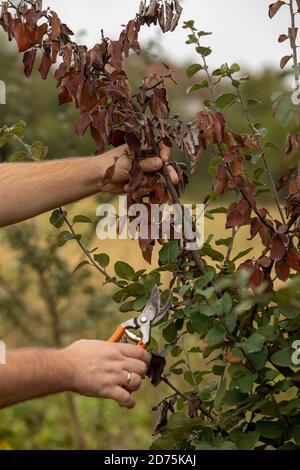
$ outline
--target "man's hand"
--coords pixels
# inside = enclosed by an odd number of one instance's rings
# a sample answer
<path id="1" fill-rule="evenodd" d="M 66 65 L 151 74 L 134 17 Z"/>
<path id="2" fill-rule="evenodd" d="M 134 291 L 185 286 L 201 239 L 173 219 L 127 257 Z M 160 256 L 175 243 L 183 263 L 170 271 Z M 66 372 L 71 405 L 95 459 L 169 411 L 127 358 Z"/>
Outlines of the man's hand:
<path id="1" fill-rule="evenodd" d="M 71 390 L 85 396 L 108 398 L 115 400 L 120 406 L 131 408 L 135 407 L 135 401 L 130 392 L 136 391 L 140 388 L 142 379 L 145 375 L 149 365 L 150 357 L 148 353 L 142 349 L 136 346 L 127 344 L 113 344 L 101 341 L 93 340 L 80 340 L 62 351 L 68 368 L 72 371 L 71 378 Z M 132 374 L 130 384 L 126 385 L 128 377 L 128 373 Z"/>
<path id="2" fill-rule="evenodd" d="M 111 181 L 101 186 L 101 191 L 117 194 L 127 193 L 129 189 L 128 187 L 128 183 L 130 179 L 130 171 L 132 163 L 130 152 L 126 144 L 112 150 L 102 157 L 103 159 L 103 170 L 106 170 L 114 164 L 116 158 L 116 162 L 115 171 Z M 170 148 L 162 144 L 160 146 L 160 156 L 152 156 L 142 160 L 140 164 L 143 172 L 147 174 L 142 185 L 133 193 L 133 198 L 138 198 L 148 194 L 152 189 L 155 182 L 155 178 L 154 174 L 160 170 L 164 164 L 169 160 L 170 152 Z M 173 184 L 176 185 L 180 182 L 177 174 L 173 167 L 169 166 L 168 168 Z M 98 159 L 102 159 L 100 155 Z"/>
<path id="3" fill-rule="evenodd" d="M 135 346 L 127 344 L 113 344 L 96 340 L 81 340 L 62 350 L 41 348 L 37 349 L 27 349 L 7 351 L 7 365 L 0 365 L 0 408 L 2 408 L 31 399 L 62 392 L 74 392 L 85 396 L 109 398 L 115 400 L 120 406 L 131 408 L 136 404 L 130 392 L 138 390 L 149 366 L 150 358 L 147 352 Z M 129 372 L 131 376 L 130 384 L 127 383 Z"/>

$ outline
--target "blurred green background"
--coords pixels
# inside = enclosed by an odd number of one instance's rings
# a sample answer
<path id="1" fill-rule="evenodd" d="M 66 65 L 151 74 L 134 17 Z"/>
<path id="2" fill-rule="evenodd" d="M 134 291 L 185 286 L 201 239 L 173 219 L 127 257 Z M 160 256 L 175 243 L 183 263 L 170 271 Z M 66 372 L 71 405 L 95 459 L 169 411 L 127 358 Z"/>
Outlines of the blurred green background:
<path id="1" fill-rule="evenodd" d="M 56 230 L 48 224 L 48 214 L 34 221 L 1 230 L 0 303 L 0 337 L 6 341 L 9 347 L 40 346 L 64 346 L 79 338 L 107 338 L 121 317 L 117 306 L 111 299 L 111 287 L 103 286 L 101 278 L 91 271 L 82 270 L 73 274 L 72 270 L 83 257 L 73 242 L 64 248 L 57 248 Z M 151 433 L 155 426 L 156 414 L 151 412 L 151 405 L 159 402 L 169 392 L 163 384 L 156 389 L 146 383 L 138 394 L 136 408 L 130 412 L 119 408 L 113 402 L 61 395 L 33 401 L 0 411 L 0 449 L 70 449 L 74 448 L 121 449 L 147 449 L 152 441 Z M 25 139 L 30 142 L 42 139 L 49 147 L 48 159 L 94 154 L 94 145 L 88 135 L 79 140 L 74 133 L 73 124 L 76 119 L 76 113 L 71 104 L 60 108 L 57 103 L 56 84 L 52 77 L 43 82 L 36 71 L 29 81 L 23 77 L 21 60 L 14 47 L 0 35 L 0 79 L 7 83 L 7 106 L 0 106 L 0 125 L 13 123 L 21 119 L 29 124 Z M 253 108 L 253 122 L 261 122 L 268 131 L 268 140 L 274 140 L 282 150 L 286 133 L 272 115 L 271 93 L 284 87 L 282 80 L 274 70 L 262 70 L 259 74 L 251 75 L 251 80 L 245 84 L 244 93 L 248 98 L 255 98 L 264 103 Z M 185 120 L 192 119 L 195 113 L 203 107 L 204 92 L 187 95 L 186 90 L 191 83 L 186 76 L 185 67 L 175 66 L 178 85 L 170 84 L 170 100 L 173 111 L 182 114 Z M 202 157 L 199 167 L 185 195 L 187 202 L 201 202 L 210 188 L 208 173 L 210 154 L 208 150 Z M 102 243 L 100 250 L 110 254 L 113 262 L 119 258 L 132 264 L 137 268 L 146 266 L 134 242 L 119 242 Z M 131 57 L 127 66 L 128 74 L 134 87 L 138 86 L 143 75 L 159 69 L 152 55 L 152 47 L 141 57 Z M 83 212 L 96 222 L 95 212 L 97 204 L 104 198 L 100 195 L 73 206 L 70 210 L 75 213 Z M 283 166 L 283 151 L 270 150 L 268 157 L 275 176 L 279 176 Z M 246 130 L 245 120 L 235 106 L 228 114 L 229 124 L 237 131 Z M 223 234 L 223 219 L 221 215 L 217 222 L 208 223 L 207 231 Z M 0 158 L 3 162 L 16 148 L 11 144 L 0 148 Z M 85 232 L 85 239 L 90 244 L 94 243 L 94 226 Z M 175 150 L 174 158 L 182 158 Z M 244 236 L 242 243 L 247 243 Z"/>

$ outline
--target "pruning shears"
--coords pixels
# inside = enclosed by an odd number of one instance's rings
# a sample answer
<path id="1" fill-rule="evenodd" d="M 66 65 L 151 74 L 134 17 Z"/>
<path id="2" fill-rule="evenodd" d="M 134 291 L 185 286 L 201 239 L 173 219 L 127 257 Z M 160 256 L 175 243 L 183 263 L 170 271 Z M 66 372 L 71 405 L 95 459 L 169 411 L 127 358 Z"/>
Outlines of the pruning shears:
<path id="1" fill-rule="evenodd" d="M 151 339 L 151 328 L 162 320 L 168 312 L 171 306 L 173 293 L 171 291 L 165 305 L 161 308 L 161 297 L 159 288 L 155 285 L 151 293 L 150 298 L 143 310 L 139 315 L 124 322 L 119 326 L 111 337 L 107 342 L 114 343 L 121 342 L 124 337 L 126 337 L 136 343 L 138 347 L 146 349 Z M 141 337 L 138 336 L 130 330 L 140 330 Z"/>

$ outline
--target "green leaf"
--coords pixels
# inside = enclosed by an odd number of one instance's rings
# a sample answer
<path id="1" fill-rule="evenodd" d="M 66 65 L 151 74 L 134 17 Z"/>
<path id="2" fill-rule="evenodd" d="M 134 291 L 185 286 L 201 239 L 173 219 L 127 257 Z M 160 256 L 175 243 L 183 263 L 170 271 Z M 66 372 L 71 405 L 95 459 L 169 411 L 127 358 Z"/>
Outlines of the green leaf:
<path id="1" fill-rule="evenodd" d="M 236 63 L 235 63 L 231 65 L 230 68 L 230 72 L 232 73 L 236 73 L 240 71 L 240 65 Z"/>
<path id="2" fill-rule="evenodd" d="M 245 250 L 236 255 L 233 259 L 232 262 L 234 262 L 245 256 L 250 253 L 253 249 L 254 248 L 249 248 Z"/>
<path id="3" fill-rule="evenodd" d="M 265 366 L 268 360 L 268 357 L 269 355 L 267 346 L 264 346 L 264 347 L 261 351 L 254 353 L 248 355 L 249 359 L 255 368 L 255 369 L 259 371 L 263 369 Z"/>
<path id="4" fill-rule="evenodd" d="M 226 377 L 223 377 L 220 382 L 216 395 L 214 402 L 214 406 L 215 406 L 217 412 L 219 412 L 221 409 L 223 403 L 223 399 L 225 395 L 227 386 Z"/>
<path id="5" fill-rule="evenodd" d="M 16 162 L 21 161 L 28 158 L 28 152 L 24 151 L 18 151 L 14 153 L 9 157 L 9 161 L 12 162 Z"/>
<path id="6" fill-rule="evenodd" d="M 237 322 L 237 312 L 236 314 L 235 310 L 231 310 L 225 317 L 225 324 L 229 332 L 232 333 L 235 329 Z"/>
<path id="7" fill-rule="evenodd" d="M 276 352 L 271 356 L 271 361 L 276 365 L 284 367 L 293 367 L 292 360 L 292 352 L 289 350 L 280 350 Z"/>
<path id="8" fill-rule="evenodd" d="M 80 269 L 82 267 L 86 265 L 89 265 L 90 264 L 89 261 L 85 260 L 81 262 L 80 262 L 73 271 L 73 273 L 74 273 Z"/>
<path id="9" fill-rule="evenodd" d="M 195 74 L 203 69 L 202 65 L 198 64 L 192 64 L 187 70 L 187 76 L 190 78 L 195 75 Z"/>
<path id="10" fill-rule="evenodd" d="M 196 292 L 203 289 L 205 287 L 212 281 L 214 277 L 214 273 L 211 271 L 209 271 L 206 273 L 200 278 L 196 280 L 195 287 Z"/>
<path id="11" fill-rule="evenodd" d="M 284 427 L 277 421 L 278 422 L 270 421 L 260 421 L 256 423 L 256 429 L 259 434 L 264 437 L 270 439 L 275 439 L 279 437 L 283 434 L 284 430 Z"/>
<path id="12" fill-rule="evenodd" d="M 213 33 L 204 31 L 200 31 L 198 32 L 197 33 L 198 37 L 208 36 L 209 35 L 213 35 L 211 34 Z"/>
<path id="13" fill-rule="evenodd" d="M 251 431 L 247 433 L 246 433 L 238 440 L 237 444 L 238 450 L 252 450 L 255 446 L 257 442 L 259 439 L 260 434 L 256 431 Z"/>
<path id="14" fill-rule="evenodd" d="M 5 134 L 1 136 L 0 139 L 0 148 L 4 146 L 12 137 L 12 136 L 8 134 Z"/>
<path id="15" fill-rule="evenodd" d="M 207 88 L 209 85 L 207 80 L 202 80 L 201 82 L 197 83 L 194 84 L 187 88 L 187 94 L 190 94 L 191 92 L 196 91 L 203 88 Z"/>
<path id="16" fill-rule="evenodd" d="M 114 267 L 117 275 L 118 276 L 122 279 L 131 280 L 135 277 L 135 272 L 133 268 L 127 263 L 121 261 L 117 261 L 119 262 L 116 262 Z"/>
<path id="17" fill-rule="evenodd" d="M 166 327 L 163 331 L 163 335 L 165 339 L 168 343 L 172 343 L 176 340 L 177 336 L 177 329 L 174 323 L 172 323 Z"/>
<path id="18" fill-rule="evenodd" d="M 59 209 L 55 209 L 57 210 L 53 211 L 49 219 L 50 224 L 56 227 L 57 228 L 61 228 L 65 221 L 64 216 L 64 215 Z"/>
<path id="19" fill-rule="evenodd" d="M 74 235 L 70 232 L 68 231 L 64 231 L 60 233 L 58 237 L 58 245 L 61 246 L 65 245 L 65 243 L 66 243 L 70 240 L 78 239 L 78 241 L 81 237 L 81 235 Z"/>
<path id="20" fill-rule="evenodd" d="M 231 246 L 233 240 L 232 237 L 228 237 L 230 238 L 216 240 L 215 244 L 218 246 L 224 246 L 228 247 Z"/>
<path id="21" fill-rule="evenodd" d="M 205 243 L 202 248 L 202 252 L 203 256 L 207 256 L 211 258 L 214 261 L 222 262 L 224 259 L 224 255 L 221 253 L 213 249 L 209 244 Z"/>
<path id="22" fill-rule="evenodd" d="M 130 312 L 134 310 L 134 301 L 130 301 L 123 303 L 119 308 L 120 312 L 125 313 Z"/>
<path id="23" fill-rule="evenodd" d="M 216 101 L 216 106 L 220 108 L 223 108 L 231 105 L 238 100 L 238 96 L 235 94 L 229 93 L 220 94 Z"/>
<path id="24" fill-rule="evenodd" d="M 88 217 L 84 215 L 76 215 L 73 219 L 73 225 L 77 223 L 92 223 L 91 219 Z"/>
<path id="25" fill-rule="evenodd" d="M 25 130 L 23 126 L 20 124 L 16 124 L 11 128 L 9 129 L 9 133 L 18 137 L 21 139 L 25 138 L 24 137 Z"/>
<path id="26" fill-rule="evenodd" d="M 94 258 L 97 263 L 99 263 L 100 266 L 105 269 L 109 264 L 110 263 L 110 259 L 108 255 L 104 253 L 100 253 L 102 254 L 98 254 L 94 255 Z"/>
<path id="27" fill-rule="evenodd" d="M 178 242 L 177 240 L 172 240 L 164 245 L 160 251 L 159 253 L 159 257 L 160 263 L 164 265 L 165 264 L 172 263 L 176 261 L 176 259 L 180 252 Z"/>
<path id="28" fill-rule="evenodd" d="M 196 311 L 191 314 L 190 320 L 195 331 L 201 335 L 202 336 L 208 333 L 208 331 L 212 329 L 213 325 L 213 320 L 210 318 L 202 314 L 198 311 Z"/>
<path id="29" fill-rule="evenodd" d="M 197 46 L 196 48 L 196 52 L 202 56 L 205 57 L 209 56 L 212 52 L 212 49 L 209 47 Z"/>
<path id="30" fill-rule="evenodd" d="M 296 425 L 292 428 L 292 434 L 295 441 L 298 446 L 300 447 L 300 424 Z"/>
<path id="31" fill-rule="evenodd" d="M 225 338 L 224 331 L 216 324 L 208 333 L 206 337 L 206 341 L 207 341 L 209 347 L 214 347 L 223 344 Z"/>
<path id="32" fill-rule="evenodd" d="M 241 348 L 246 354 L 249 354 L 261 351 L 263 349 L 264 343 L 264 339 L 261 335 L 254 333 L 250 336 L 250 337 L 243 341 L 236 344 L 236 346 Z"/>
<path id="33" fill-rule="evenodd" d="M 43 142 L 37 141 L 38 142 L 34 142 L 31 146 L 31 152 L 33 159 L 38 161 L 43 160 L 45 159 L 48 153 L 48 147 L 43 144 Z"/>
<path id="34" fill-rule="evenodd" d="M 251 373 L 250 371 L 246 371 L 248 372 L 237 379 L 238 386 L 241 392 L 244 393 L 251 393 L 252 389 L 254 384 L 257 379 L 257 374 L 255 373 Z"/>

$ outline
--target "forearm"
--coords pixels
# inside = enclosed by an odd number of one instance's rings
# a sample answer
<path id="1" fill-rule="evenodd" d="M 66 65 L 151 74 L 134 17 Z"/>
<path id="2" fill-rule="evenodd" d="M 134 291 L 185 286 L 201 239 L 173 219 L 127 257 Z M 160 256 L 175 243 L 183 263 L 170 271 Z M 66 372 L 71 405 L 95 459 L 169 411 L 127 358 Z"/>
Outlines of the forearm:
<path id="1" fill-rule="evenodd" d="M 73 202 L 96 193 L 101 190 L 101 183 L 106 170 L 112 163 L 117 149 L 97 157 L 89 157 L 49 161 L 45 162 L 11 163 L 1 164 L 0 173 L 0 227 L 22 221 L 51 210 L 59 206 Z"/>
<path id="2" fill-rule="evenodd" d="M 0 365 L 0 408 L 19 403 L 31 399 L 65 391 L 71 390 L 71 370 L 69 366 L 63 350 L 47 349 L 27 349 L 23 350 L 11 351 L 7 353 L 7 365 Z"/>

